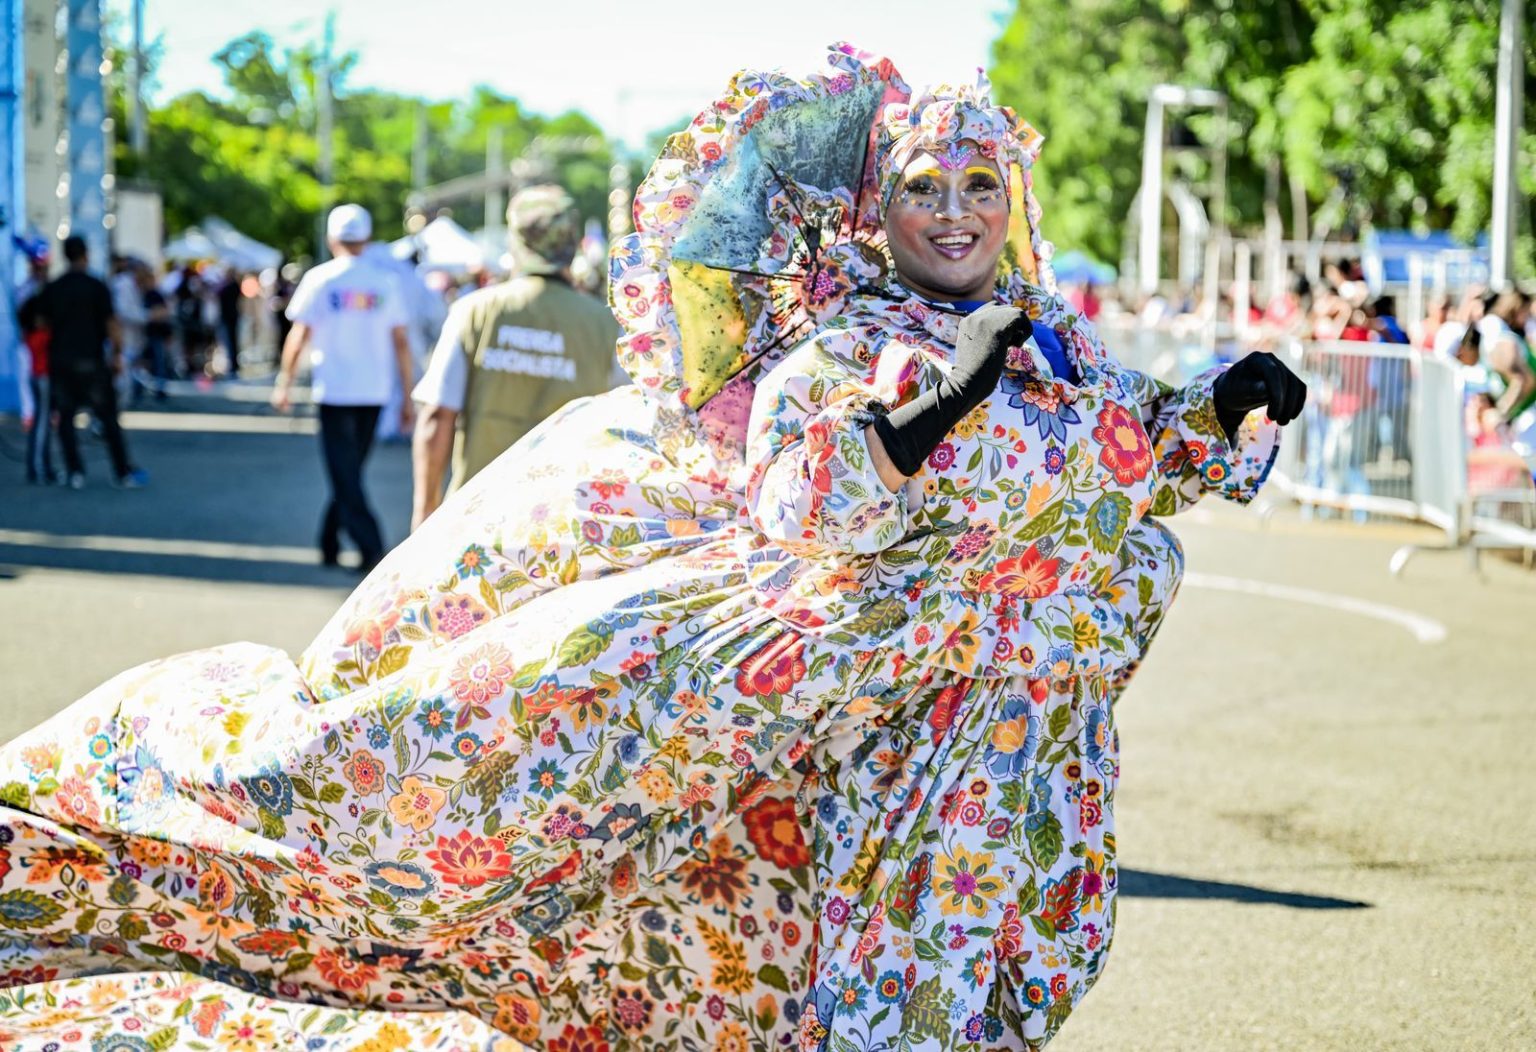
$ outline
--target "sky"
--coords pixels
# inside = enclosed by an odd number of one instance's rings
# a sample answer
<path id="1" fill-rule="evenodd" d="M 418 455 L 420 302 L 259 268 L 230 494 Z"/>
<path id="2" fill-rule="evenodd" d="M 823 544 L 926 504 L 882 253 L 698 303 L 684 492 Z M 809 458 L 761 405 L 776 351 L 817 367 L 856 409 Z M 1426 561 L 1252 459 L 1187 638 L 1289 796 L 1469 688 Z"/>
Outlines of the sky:
<path id="1" fill-rule="evenodd" d="M 755 0 L 733 3 L 703 0 L 334 0 L 329 6 L 311 0 L 144 0 L 145 39 L 163 44 L 157 102 L 187 90 L 224 91 L 214 54 L 227 42 L 255 28 L 268 32 L 282 48 L 320 39 L 326 10 L 335 10 L 337 52 L 356 51 L 361 56 L 347 83 L 443 100 L 464 98 L 480 83 L 516 98 L 531 111 L 551 114 L 579 108 L 633 148 L 652 132 L 675 127 L 722 92 L 731 74 L 742 68 L 782 68 L 798 74 L 824 68 L 825 45 L 842 39 L 891 58 L 913 87 L 930 82 L 968 80 L 989 63 L 990 44 L 1012 4 L 1007 0 Z M 107 8 L 126 14 L 132 0 L 106 0 Z"/>

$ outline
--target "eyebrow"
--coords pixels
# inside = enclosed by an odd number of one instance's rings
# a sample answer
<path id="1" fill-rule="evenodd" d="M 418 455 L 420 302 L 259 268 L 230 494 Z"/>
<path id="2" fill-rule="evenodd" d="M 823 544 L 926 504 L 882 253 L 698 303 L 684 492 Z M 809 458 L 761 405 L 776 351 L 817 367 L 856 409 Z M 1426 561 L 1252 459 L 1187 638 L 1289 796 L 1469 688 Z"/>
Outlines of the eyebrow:
<path id="1" fill-rule="evenodd" d="M 928 168 L 904 176 L 904 181 L 909 183 L 924 177 L 943 179 L 943 174 L 938 168 Z"/>
<path id="2" fill-rule="evenodd" d="M 965 173 L 967 176 L 975 174 L 984 174 L 998 179 L 998 173 L 991 167 L 977 165 L 966 168 Z"/>

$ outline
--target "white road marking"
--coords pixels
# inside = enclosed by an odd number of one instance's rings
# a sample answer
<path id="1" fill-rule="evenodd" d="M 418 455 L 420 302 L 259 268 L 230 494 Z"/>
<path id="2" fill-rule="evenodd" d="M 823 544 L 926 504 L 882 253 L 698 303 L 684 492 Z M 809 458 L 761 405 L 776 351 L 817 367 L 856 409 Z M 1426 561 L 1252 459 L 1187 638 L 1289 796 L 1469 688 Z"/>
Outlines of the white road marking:
<path id="1" fill-rule="evenodd" d="M 100 535 L 66 535 L 41 531 L 0 529 L 0 545 L 7 545 L 129 554 L 186 557 L 319 566 L 317 549 L 293 546 L 244 544 L 184 539 L 169 539 Z"/>
<path id="2" fill-rule="evenodd" d="M 1308 604 L 1385 621 L 1403 628 L 1423 644 L 1443 643 L 1449 632 L 1443 624 L 1430 618 L 1402 609 L 1353 597 L 1249 579 L 1189 571 L 1183 580 L 1186 586 L 1261 596 Z"/>
<path id="3" fill-rule="evenodd" d="M 124 429 L 142 431 L 202 432 L 257 434 L 314 434 L 318 432 L 318 418 L 302 416 L 272 416 L 185 412 L 163 412 L 127 411 L 120 414 L 120 421 Z"/>

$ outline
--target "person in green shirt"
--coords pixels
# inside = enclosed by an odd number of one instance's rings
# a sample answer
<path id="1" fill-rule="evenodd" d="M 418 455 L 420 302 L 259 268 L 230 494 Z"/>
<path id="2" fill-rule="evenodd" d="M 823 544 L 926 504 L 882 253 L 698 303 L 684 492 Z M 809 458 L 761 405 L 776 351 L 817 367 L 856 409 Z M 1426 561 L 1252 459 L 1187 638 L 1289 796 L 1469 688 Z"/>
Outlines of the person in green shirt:
<path id="1" fill-rule="evenodd" d="M 1498 410 L 1506 421 L 1512 424 L 1536 403 L 1536 356 L 1523 337 L 1530 308 L 1529 298 L 1519 290 L 1507 289 L 1492 297 L 1480 327 L 1483 363 L 1490 371 Z"/>
<path id="2" fill-rule="evenodd" d="M 445 474 L 452 463 L 446 490 L 452 493 L 555 410 L 571 400 L 607 391 L 627 379 L 617 365 L 614 348 L 620 330 L 606 305 L 572 287 L 569 271 L 581 238 L 581 221 L 573 199 L 559 186 L 542 185 L 525 188 L 512 198 L 508 211 L 508 227 L 516 271 L 509 280 L 468 295 L 454 304 L 424 375 L 412 395 L 421 408 L 413 443 L 413 530 L 443 502 Z"/>

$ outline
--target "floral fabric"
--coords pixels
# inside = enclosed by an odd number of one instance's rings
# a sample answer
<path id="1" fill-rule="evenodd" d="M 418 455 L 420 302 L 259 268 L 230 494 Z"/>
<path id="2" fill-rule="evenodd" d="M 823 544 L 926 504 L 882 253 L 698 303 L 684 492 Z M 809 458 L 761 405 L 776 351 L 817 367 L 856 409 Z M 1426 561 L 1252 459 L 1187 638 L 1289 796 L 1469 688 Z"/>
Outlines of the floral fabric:
<path id="1" fill-rule="evenodd" d="M 8 1052 L 145 1052 L 185 1048 L 221 1049 L 225 1052 L 272 1052 L 276 1049 L 304 1049 L 308 1052 L 519 1052 L 522 1045 L 462 1013 L 414 1013 L 344 1010 L 268 1000 L 216 981 L 168 973 L 145 972 L 133 975 L 105 975 L 83 979 L 41 982 L 0 993 L 0 1038 Z"/>
<path id="2" fill-rule="evenodd" d="M 1177 592 L 1183 555 L 1159 519 L 1209 495 L 1251 499 L 1275 456 L 1275 427 L 1253 417 L 1229 445 L 1210 405 L 1211 373 L 1174 392 L 1120 366 L 1052 290 L 1026 167 L 1009 177 L 1031 257 L 1001 277 L 996 296 L 1057 331 L 1081 382 L 1066 383 L 1032 350 L 897 493 L 874 473 L 865 434 L 874 417 L 922 393 L 950 367 L 957 320 L 894 286 L 878 238 L 837 245 L 801 307 L 817 331 L 775 347 L 772 315 L 752 317 L 761 360 L 696 413 L 689 406 L 670 282 L 671 242 L 705 180 L 762 112 L 871 78 L 899 90 L 893 69 L 841 48 L 828 78 L 739 75 L 730 93 L 669 144 L 636 200 L 637 232 L 612 254 L 613 302 L 635 386 L 567 406 L 476 477 L 368 578 L 299 658 L 245 643 L 154 662 L 115 679 L 0 751 L 0 988 L 0 1030 L 23 1042 L 124 1051 L 303 1035 L 308 1047 L 445 1049 L 514 1041 L 548 1052 L 743 1048 L 964 1050 L 1036 1048 L 1055 1034 L 1101 972 L 1112 934 L 1117 880 L 1113 818 L 1119 767 L 1114 706 Z M 868 230 L 867 201 L 828 193 L 822 204 Z M 786 259 L 789 245 L 768 241 L 764 259 Z"/>
<path id="3" fill-rule="evenodd" d="M 880 494 L 859 456 L 859 414 L 837 408 L 917 395 L 949 355 L 944 318 L 876 300 L 796 353 L 805 360 L 758 393 L 753 436 L 763 458 L 745 495 L 717 474 L 682 472 L 656 447 L 653 404 L 631 388 L 569 407 L 513 449 L 380 566 L 299 662 L 249 644 L 201 652 L 127 672 L 0 753 L 0 977 L 24 985 L 119 969 L 191 972 L 257 995 L 251 1010 L 276 1019 L 301 999 L 352 1008 L 460 1010 L 513 1038 L 553 1052 L 622 1047 L 879 1047 L 901 1031 L 919 1048 L 1015 1048 L 1053 1034 L 1099 973 L 1112 929 L 1115 874 L 1112 814 L 1118 768 L 1111 699 L 1144 650 L 1176 587 L 1181 560 L 1170 534 L 1142 514 L 1160 501 L 1179 506 L 1210 490 L 1242 499 L 1259 483 L 1272 428 L 1249 422 L 1235 451 L 1217 443 L 1204 381 L 1176 394 L 1142 386 L 1085 339 L 1072 342 L 1086 386 L 1070 401 L 1041 398 L 1042 375 L 1017 374 L 956 431 L 902 498 Z M 877 548 L 860 516 L 903 531 Z M 951 529 L 942 558 L 923 541 Z M 1140 420 L 1169 422 L 1149 437 Z"/>

